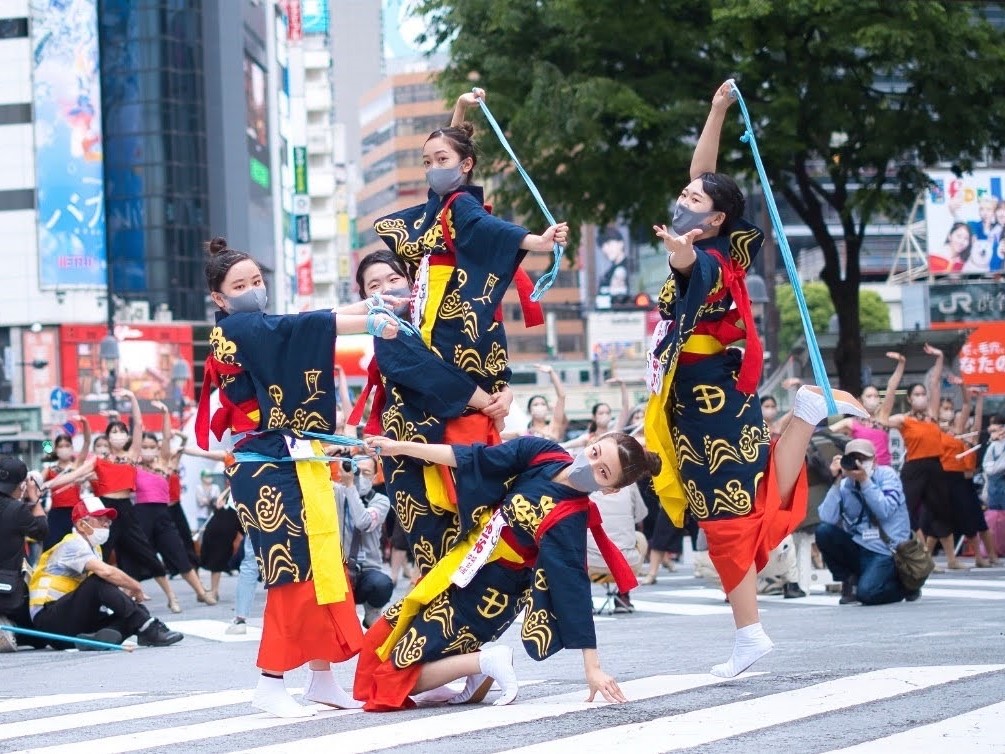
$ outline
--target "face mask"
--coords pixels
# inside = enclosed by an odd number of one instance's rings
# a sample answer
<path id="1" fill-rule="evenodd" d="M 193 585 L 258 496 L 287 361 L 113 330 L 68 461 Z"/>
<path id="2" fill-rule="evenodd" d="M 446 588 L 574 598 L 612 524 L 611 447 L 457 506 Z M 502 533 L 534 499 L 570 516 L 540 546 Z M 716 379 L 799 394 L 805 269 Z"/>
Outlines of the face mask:
<path id="1" fill-rule="evenodd" d="M 141 450 L 141 460 L 148 461 L 152 461 L 156 459 L 159 453 L 157 450 L 150 450 L 145 449 Z"/>
<path id="2" fill-rule="evenodd" d="M 942 411 L 939 415 L 940 422 L 947 423 L 951 423 L 955 417 L 955 413 L 952 411 Z"/>
<path id="3" fill-rule="evenodd" d="M 777 408 L 767 407 L 762 407 L 762 413 L 763 417 L 766 422 L 773 422 L 777 415 Z"/>
<path id="4" fill-rule="evenodd" d="M 410 318 L 410 304 L 411 290 L 405 287 L 388 290 L 384 294 L 390 296 L 406 300 L 403 304 L 393 309 L 393 313 L 400 318 L 405 319 Z"/>
<path id="5" fill-rule="evenodd" d="M 877 397 L 873 398 L 871 397 L 869 398 L 863 398 L 862 401 L 863 406 L 869 413 L 873 413 L 879 408 L 880 404 L 880 399 Z"/>
<path id="6" fill-rule="evenodd" d="M 452 192 L 461 186 L 464 181 L 465 176 L 461 169 L 460 162 L 456 166 L 444 168 L 430 168 L 426 173 L 427 180 L 431 189 L 438 195 L 442 197 Z"/>
<path id="7" fill-rule="evenodd" d="M 532 419 L 537 420 L 543 420 L 547 419 L 548 413 L 548 408 L 545 406 L 535 406 L 531 408 L 530 413 Z"/>
<path id="8" fill-rule="evenodd" d="M 712 215 L 716 214 L 717 210 L 712 210 L 705 212 L 700 212 L 692 210 L 681 203 L 678 203 L 675 208 L 671 224 L 672 229 L 676 235 L 683 235 L 694 229 L 706 229 L 705 223 Z"/>
<path id="9" fill-rule="evenodd" d="M 120 450 L 124 448 L 128 441 L 128 436 L 124 433 L 115 433 L 108 436 L 109 444 L 113 449 Z"/>
<path id="10" fill-rule="evenodd" d="M 56 450 L 56 455 L 59 460 L 64 461 L 71 460 L 73 457 L 73 448 L 61 447 Z"/>
<path id="11" fill-rule="evenodd" d="M 94 528 L 91 533 L 87 535 L 87 538 L 90 543 L 95 546 L 100 546 L 106 543 L 109 539 L 110 531 L 108 528 Z"/>
<path id="12" fill-rule="evenodd" d="M 372 479 L 361 475 L 356 481 L 356 486 L 358 491 L 361 496 L 366 496 L 372 491 L 373 483 Z"/>
<path id="13" fill-rule="evenodd" d="M 927 397 L 924 396 L 920 397 L 911 397 L 910 402 L 911 408 L 916 411 L 921 411 L 927 409 Z"/>
<path id="14" fill-rule="evenodd" d="M 589 493 L 601 490 L 601 485 L 597 483 L 591 466 L 584 450 L 575 457 L 569 470 L 568 481 L 569 485 L 580 491 Z"/>
<path id="15" fill-rule="evenodd" d="M 874 460 L 867 460 L 860 463 L 861 470 L 865 473 L 867 477 L 871 477 L 875 466 Z"/>
<path id="16" fill-rule="evenodd" d="M 262 286 L 251 288 L 243 293 L 235 296 L 225 296 L 228 312 L 233 313 L 260 312 L 265 310 L 268 301 L 266 288 Z"/>

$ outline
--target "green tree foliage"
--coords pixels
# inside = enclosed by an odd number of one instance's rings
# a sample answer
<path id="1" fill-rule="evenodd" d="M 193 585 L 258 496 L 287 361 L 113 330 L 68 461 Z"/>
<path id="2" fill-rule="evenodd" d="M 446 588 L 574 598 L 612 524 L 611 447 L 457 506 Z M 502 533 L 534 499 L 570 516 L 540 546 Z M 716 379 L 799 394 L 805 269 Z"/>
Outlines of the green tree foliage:
<path id="1" fill-rule="evenodd" d="M 992 6 L 1000 11 L 1004 3 L 953 0 L 661 0 L 421 0 L 420 9 L 429 14 L 428 36 L 450 46 L 450 63 L 441 82 L 451 98 L 476 83 L 487 89 L 490 105 L 555 214 L 575 227 L 582 222 L 608 222 L 621 215 L 638 228 L 666 221 L 669 206 L 687 180 L 691 151 L 715 88 L 725 77 L 735 77 L 750 109 L 758 142 L 775 192 L 783 195 L 811 230 L 826 262 L 821 276 L 839 313 L 840 338 L 835 358 L 842 387 L 857 392 L 860 378 L 859 307 L 860 253 L 869 222 L 901 215 L 927 183 L 923 168 L 947 161 L 963 172 L 985 156 L 1000 157 L 1005 144 L 1005 49 L 1002 30 L 993 28 L 983 15 Z M 751 173 L 750 150 L 735 141 L 740 132 L 738 119 L 724 132 L 722 170 Z M 496 203 L 537 219 L 534 201 L 511 172 L 495 197 Z M 480 141 L 490 159 L 501 156 L 490 133 Z"/>
<path id="2" fill-rule="evenodd" d="M 778 339 L 780 352 L 777 361 L 783 361 L 793 345 L 803 334 L 803 328 L 792 287 L 788 285 L 777 286 L 775 291 L 780 323 L 780 327 Z M 890 327 L 889 307 L 876 292 L 871 290 L 860 290 L 859 295 L 859 306 L 860 334 L 888 331 Z M 819 333 L 827 332 L 831 319 L 835 312 L 835 308 L 826 285 L 822 283 L 809 283 L 802 287 L 814 332 Z"/>

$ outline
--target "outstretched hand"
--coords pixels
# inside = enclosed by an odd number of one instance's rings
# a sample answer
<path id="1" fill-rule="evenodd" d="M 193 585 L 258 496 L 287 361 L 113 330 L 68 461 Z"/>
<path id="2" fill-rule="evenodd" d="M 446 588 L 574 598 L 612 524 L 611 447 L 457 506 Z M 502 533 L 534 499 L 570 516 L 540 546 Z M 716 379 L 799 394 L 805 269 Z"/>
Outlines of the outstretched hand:
<path id="1" fill-rule="evenodd" d="M 469 108 L 477 106 L 478 102 L 486 98 L 485 90 L 480 88 L 474 88 L 472 91 L 466 92 L 458 98 L 458 103 L 466 108 Z"/>
<path id="2" fill-rule="evenodd" d="M 566 222 L 562 222 L 549 226 L 542 235 L 542 248 L 538 250 L 546 252 L 551 250 L 555 244 L 562 246 L 566 245 L 568 237 L 568 226 Z"/>
<path id="3" fill-rule="evenodd" d="M 943 351 L 927 343 L 924 346 L 924 352 L 929 355 L 938 358 L 944 356 Z"/>
<path id="4" fill-rule="evenodd" d="M 898 361 L 900 363 L 906 363 L 906 358 L 902 353 L 890 351 L 885 354 L 888 358 Z"/>
<path id="5" fill-rule="evenodd" d="M 365 448 L 372 457 L 376 459 L 382 456 L 395 456 L 400 454 L 403 449 L 403 443 L 382 436 L 373 436 L 365 439 Z"/>
<path id="6" fill-rule="evenodd" d="M 737 100 L 732 89 L 736 82 L 732 79 L 727 79 L 724 83 L 720 85 L 714 94 L 712 100 L 712 108 L 723 111 L 727 110 L 732 103 Z"/>
<path id="7" fill-rule="evenodd" d="M 587 681 L 589 686 L 590 692 L 587 702 L 593 702 L 598 690 L 607 702 L 618 703 L 623 703 L 628 701 L 620 689 L 615 679 L 599 668 L 595 668 L 587 672 Z"/>
<path id="8" fill-rule="evenodd" d="M 702 229 L 694 229 L 682 235 L 677 235 L 665 225 L 654 225 L 653 228 L 656 234 L 662 241 L 670 255 L 669 262 L 671 267 L 676 270 L 683 271 L 689 270 L 693 265 L 696 259 L 693 243 L 702 233 Z"/>

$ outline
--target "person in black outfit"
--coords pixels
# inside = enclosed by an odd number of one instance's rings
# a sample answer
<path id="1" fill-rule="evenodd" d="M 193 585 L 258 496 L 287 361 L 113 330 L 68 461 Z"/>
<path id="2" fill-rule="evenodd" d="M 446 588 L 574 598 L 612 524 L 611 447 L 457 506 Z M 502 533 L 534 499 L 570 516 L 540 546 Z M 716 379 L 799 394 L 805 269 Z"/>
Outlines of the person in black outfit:
<path id="1" fill-rule="evenodd" d="M 27 588 L 24 579 L 24 567 L 26 538 L 41 542 L 48 534 L 47 518 L 42 506 L 38 487 L 33 480 L 29 481 L 27 467 L 20 459 L 8 456 L 0 456 L 0 625 L 10 625 L 30 629 Z M 15 651 L 19 644 L 38 647 L 45 646 L 42 641 L 0 630 L 0 652 Z"/>

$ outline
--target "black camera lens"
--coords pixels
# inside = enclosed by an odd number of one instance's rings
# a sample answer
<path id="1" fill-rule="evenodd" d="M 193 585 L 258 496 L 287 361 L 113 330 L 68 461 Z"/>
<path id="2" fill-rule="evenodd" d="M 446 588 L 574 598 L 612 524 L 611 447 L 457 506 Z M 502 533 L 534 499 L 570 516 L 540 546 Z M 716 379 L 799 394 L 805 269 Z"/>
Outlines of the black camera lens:
<path id="1" fill-rule="evenodd" d="M 343 472 L 348 473 L 353 472 L 353 466 L 351 460 L 346 459 L 341 461 L 341 467 Z"/>

